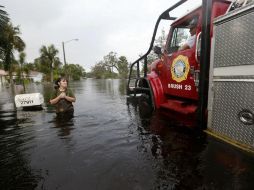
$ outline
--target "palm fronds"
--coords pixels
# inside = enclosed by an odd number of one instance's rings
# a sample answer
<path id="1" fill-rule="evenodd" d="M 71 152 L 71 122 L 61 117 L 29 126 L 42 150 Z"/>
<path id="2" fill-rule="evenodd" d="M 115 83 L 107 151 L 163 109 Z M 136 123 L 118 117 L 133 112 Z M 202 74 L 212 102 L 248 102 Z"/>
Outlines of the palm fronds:
<path id="1" fill-rule="evenodd" d="M 2 9 L 5 7 L 0 5 L 0 29 L 7 23 L 8 23 L 9 20 L 8 13 Z"/>

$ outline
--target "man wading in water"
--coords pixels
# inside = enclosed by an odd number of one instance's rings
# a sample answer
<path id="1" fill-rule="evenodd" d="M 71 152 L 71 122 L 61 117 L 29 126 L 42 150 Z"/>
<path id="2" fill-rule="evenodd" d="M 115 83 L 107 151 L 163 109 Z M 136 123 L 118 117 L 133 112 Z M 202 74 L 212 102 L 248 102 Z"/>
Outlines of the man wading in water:
<path id="1" fill-rule="evenodd" d="M 56 86 L 55 87 L 56 91 L 53 97 L 50 101 L 50 104 L 55 105 L 56 109 L 57 116 L 64 116 L 68 115 L 69 116 L 73 116 L 74 109 L 73 106 L 72 102 L 74 102 L 77 100 L 71 90 L 67 88 L 68 86 L 68 82 L 64 77 L 60 77 L 55 83 Z"/>

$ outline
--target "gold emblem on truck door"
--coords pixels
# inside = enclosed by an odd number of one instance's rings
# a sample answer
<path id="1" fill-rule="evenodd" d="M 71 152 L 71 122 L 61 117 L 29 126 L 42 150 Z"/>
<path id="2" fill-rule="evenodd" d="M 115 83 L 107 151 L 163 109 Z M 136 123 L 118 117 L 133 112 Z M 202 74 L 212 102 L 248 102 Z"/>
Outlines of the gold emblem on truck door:
<path id="1" fill-rule="evenodd" d="M 174 59 L 172 64 L 171 67 L 171 71 L 172 79 L 176 81 L 177 82 L 182 82 L 182 81 L 187 79 L 187 76 L 189 72 L 190 68 L 189 62 L 188 61 L 188 57 L 181 55 L 178 56 L 178 57 Z"/>

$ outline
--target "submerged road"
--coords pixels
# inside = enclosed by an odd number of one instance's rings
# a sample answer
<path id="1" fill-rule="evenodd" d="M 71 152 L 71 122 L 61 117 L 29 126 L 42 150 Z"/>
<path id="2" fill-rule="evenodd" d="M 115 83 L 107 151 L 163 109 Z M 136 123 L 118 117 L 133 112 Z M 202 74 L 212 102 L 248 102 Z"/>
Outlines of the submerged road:
<path id="1" fill-rule="evenodd" d="M 0 87 L 0 189 L 50 189 L 67 190 L 71 189 L 80 190 L 123 190 L 200 189 L 231 189 L 254 189 L 254 155 L 242 151 L 204 134 L 198 134 L 186 128 L 175 127 L 157 113 L 152 114 L 140 112 L 140 105 L 128 100 L 125 94 L 126 82 L 121 80 L 101 80 L 87 79 L 82 81 L 71 83 L 70 86 L 76 95 L 77 101 L 74 105 L 76 115 L 70 120 L 57 120 L 53 108 L 47 105 L 43 111 L 15 111 L 13 104 L 13 94 L 10 88 Z M 50 85 L 32 84 L 27 87 L 29 92 L 41 92 L 47 102 L 53 87 Z"/>

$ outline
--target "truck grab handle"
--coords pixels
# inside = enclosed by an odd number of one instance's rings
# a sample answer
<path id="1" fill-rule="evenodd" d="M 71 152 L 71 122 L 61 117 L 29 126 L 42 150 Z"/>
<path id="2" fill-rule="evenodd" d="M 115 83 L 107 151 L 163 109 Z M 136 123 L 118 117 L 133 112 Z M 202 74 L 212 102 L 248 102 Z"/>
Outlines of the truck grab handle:
<path id="1" fill-rule="evenodd" d="M 195 56 L 196 62 L 200 63 L 199 62 L 198 55 L 200 55 L 201 47 L 201 39 L 200 38 L 201 32 L 199 32 L 196 39 L 196 45 Z"/>

